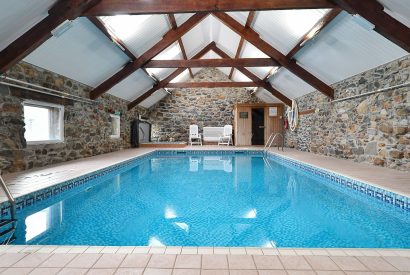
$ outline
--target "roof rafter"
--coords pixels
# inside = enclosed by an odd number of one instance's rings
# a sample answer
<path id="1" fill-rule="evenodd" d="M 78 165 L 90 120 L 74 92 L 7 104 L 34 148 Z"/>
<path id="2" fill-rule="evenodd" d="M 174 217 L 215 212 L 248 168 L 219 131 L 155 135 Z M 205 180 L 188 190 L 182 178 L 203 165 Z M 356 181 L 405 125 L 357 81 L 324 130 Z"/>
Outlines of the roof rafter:
<path id="1" fill-rule="evenodd" d="M 97 4 L 101 0 L 87 0 L 83 1 L 77 0 L 68 1 L 60 0 L 49 10 L 49 15 L 34 26 L 0 52 L 0 73 L 5 73 L 10 68 L 21 60 L 33 51 L 48 39 L 51 37 L 51 32 L 66 20 L 73 20 L 91 7 Z"/>
<path id="2" fill-rule="evenodd" d="M 251 27 L 252 24 L 255 16 L 256 11 L 250 11 L 248 15 L 247 20 L 245 26 L 247 28 Z M 245 40 L 242 36 L 241 38 L 235 55 L 235 58 L 239 58 L 241 54 L 242 50 Z M 232 67 L 229 74 L 229 79 L 231 79 L 234 71 L 234 67 Z"/>
<path id="3" fill-rule="evenodd" d="M 274 60 L 270 58 L 224 58 L 220 59 L 201 59 L 179 60 L 152 60 L 147 63 L 143 67 L 150 68 L 178 68 L 205 67 L 234 67 L 238 66 L 243 67 L 255 67 L 274 66 L 278 66 L 278 63 Z"/>
<path id="4" fill-rule="evenodd" d="M 288 58 L 269 44 L 259 37 L 259 36 L 254 30 L 250 28 L 246 28 L 239 23 L 234 19 L 227 14 L 222 12 L 214 13 L 212 14 L 222 21 L 226 25 L 234 31 L 243 37 L 249 42 L 251 43 L 260 50 L 275 60 L 279 63 L 284 67 L 303 80 L 327 96 L 333 99 L 333 89 L 325 83 L 307 71 L 296 63 L 295 61 Z"/>
<path id="5" fill-rule="evenodd" d="M 184 60 L 188 60 L 185 48 L 181 37 L 177 40 L 183 56 Z M 172 14 L 168 14 L 168 18 L 172 28 L 173 29 L 175 30 L 177 28 L 177 24 L 175 18 L 176 17 Z M 192 79 L 194 76 L 192 71 L 190 67 L 189 70 L 189 72 Z"/>
<path id="6" fill-rule="evenodd" d="M 384 11 L 384 6 L 380 3 L 375 0 L 331 0 L 339 6 L 348 12 L 352 14 L 358 14 L 364 18 L 375 26 L 375 30 L 380 34 L 405 50 L 410 53 L 410 29 L 405 25 L 392 17 Z"/>
<path id="7" fill-rule="evenodd" d="M 128 110 L 129 110 L 133 108 L 146 99 L 158 90 L 165 87 L 168 83 L 169 83 L 176 77 L 186 70 L 184 69 L 186 68 L 178 68 L 172 73 L 164 79 L 162 80 L 157 84 L 153 86 L 153 87 L 143 94 L 130 103 L 128 105 Z M 215 44 L 215 42 L 211 42 L 195 55 L 192 57 L 195 59 L 201 58 L 203 56 L 212 49 L 212 48 Z"/>
<path id="8" fill-rule="evenodd" d="M 176 29 L 168 31 L 162 40 L 161 40 L 134 61 L 126 65 L 118 72 L 106 80 L 96 88 L 90 92 L 90 98 L 95 99 L 97 98 L 124 79 L 133 73 L 173 43 L 179 38 L 190 30 L 205 18 L 209 14 L 205 13 L 197 13 L 191 17 L 184 23 Z"/>
<path id="9" fill-rule="evenodd" d="M 269 92 L 274 96 L 289 106 L 291 105 L 291 100 L 280 92 L 274 88 L 273 88 L 271 84 L 262 80 L 261 80 L 254 74 L 247 69 L 243 67 L 235 67 L 235 68 L 261 87 L 262 87 Z M 214 52 L 223 58 L 229 58 L 229 55 L 219 48 L 215 44 L 212 49 Z"/>
<path id="10" fill-rule="evenodd" d="M 100 31 L 104 33 L 104 35 L 108 38 L 114 43 L 130 58 L 132 62 L 138 58 L 128 49 L 128 48 L 123 41 L 116 36 L 108 30 L 106 26 L 101 20 L 96 17 L 87 17 Z M 148 73 L 145 68 L 141 68 L 147 76 L 152 79 L 155 83 L 159 82 L 157 78 Z"/>
<path id="11" fill-rule="evenodd" d="M 331 2 L 327 0 L 241 0 L 210 0 L 192 1 L 170 0 L 165 1 L 161 0 L 140 1 L 130 0 L 102 0 L 100 4 L 85 12 L 84 15 L 98 16 L 105 15 L 128 14 L 152 14 L 175 13 L 204 12 L 227 11 L 271 10 L 280 9 L 304 9 L 327 8 L 333 8 L 335 5 Z"/>

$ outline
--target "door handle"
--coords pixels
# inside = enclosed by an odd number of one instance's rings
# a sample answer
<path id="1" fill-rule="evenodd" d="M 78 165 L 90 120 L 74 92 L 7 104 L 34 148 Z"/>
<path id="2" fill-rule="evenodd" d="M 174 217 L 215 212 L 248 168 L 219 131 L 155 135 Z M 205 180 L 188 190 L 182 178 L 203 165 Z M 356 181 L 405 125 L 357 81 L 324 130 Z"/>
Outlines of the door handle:
<path id="1" fill-rule="evenodd" d="M 259 126 L 259 128 L 265 128 L 265 126 Z"/>

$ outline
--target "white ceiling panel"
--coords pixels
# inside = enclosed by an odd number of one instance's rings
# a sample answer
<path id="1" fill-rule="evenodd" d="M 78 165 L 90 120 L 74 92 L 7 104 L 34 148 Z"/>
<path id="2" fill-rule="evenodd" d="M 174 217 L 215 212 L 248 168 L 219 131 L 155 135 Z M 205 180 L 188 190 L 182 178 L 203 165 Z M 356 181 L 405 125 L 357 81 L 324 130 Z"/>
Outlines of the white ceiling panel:
<path id="1" fill-rule="evenodd" d="M 389 14 L 397 20 L 404 24 L 408 27 L 410 28 L 410 0 L 378 0 L 385 8 L 385 12 Z"/>
<path id="2" fill-rule="evenodd" d="M 161 89 L 157 91 L 145 100 L 138 105 L 144 107 L 146 108 L 149 108 L 168 95 L 170 95 L 163 89 Z"/>
<path id="3" fill-rule="evenodd" d="M 207 45 L 211 42 L 210 27 L 211 29 L 211 16 L 208 16 L 198 24 L 182 37 L 182 39 L 188 58 L 190 58 L 201 50 Z"/>
<path id="4" fill-rule="evenodd" d="M 48 11 L 57 0 L 35 0 L 27 1 L 5 0 L 0 0 L 0 51 L 7 47 L 11 43 L 39 22 L 48 15 Z"/>
<path id="5" fill-rule="evenodd" d="M 182 53 L 180 49 L 178 42 L 174 43 L 155 57 L 152 59 L 157 60 L 179 60 L 183 59 Z M 152 74 L 156 77 L 161 80 L 168 76 L 170 74 L 176 69 L 174 68 L 147 68 L 147 71 L 151 74 Z"/>
<path id="6" fill-rule="evenodd" d="M 372 25 L 362 18 L 358 16 L 353 16 L 345 12 L 343 12 L 328 25 L 315 39 L 314 43 L 305 46 L 295 57 L 299 64 L 313 74 L 326 83 L 331 84 L 399 58 L 404 56 L 408 53 L 371 29 Z"/>
<path id="7" fill-rule="evenodd" d="M 182 13 L 180 14 L 175 14 L 175 19 L 178 26 L 179 26 L 185 22 L 193 15 L 195 14 L 193 13 Z"/>
<path id="8" fill-rule="evenodd" d="M 281 103 L 281 101 L 274 96 L 269 92 L 264 89 L 260 88 L 259 88 L 254 95 L 256 96 L 263 101 L 267 103 Z"/>
<path id="9" fill-rule="evenodd" d="M 226 53 L 231 56 L 235 56 L 240 40 L 240 36 L 233 31 L 219 20 L 212 16 L 211 17 L 211 39 L 217 43 L 218 47 Z"/>
<path id="10" fill-rule="evenodd" d="M 241 82 L 252 81 L 249 78 L 239 71 L 235 69 L 233 73 L 232 78 L 233 81 Z"/>
<path id="11" fill-rule="evenodd" d="M 245 42 L 243 46 L 242 52 L 240 56 L 240 57 L 245 58 L 269 58 L 269 56 L 268 56 L 261 51 L 252 44 L 248 42 Z"/>
<path id="12" fill-rule="evenodd" d="M 153 81 L 140 69 L 139 69 L 109 90 L 108 93 L 123 99 L 130 101 L 134 100 L 148 90 L 153 87 Z"/>
<path id="13" fill-rule="evenodd" d="M 280 68 L 269 80 L 273 87 L 289 98 L 292 99 L 302 96 L 306 94 L 314 91 L 315 89 L 305 82 L 286 69 Z"/>
<path id="14" fill-rule="evenodd" d="M 259 12 L 254 24 L 253 28 L 260 34 L 261 38 L 270 44 L 279 51 L 284 54 L 287 54 L 299 41 L 328 11 L 327 9 L 310 9 L 306 10 L 300 9 L 298 10 L 284 10 L 262 11 Z"/>
<path id="15" fill-rule="evenodd" d="M 182 82 L 188 81 L 190 77 L 189 70 L 187 69 L 184 71 L 172 80 L 170 81 L 171 83 Z"/>
<path id="16" fill-rule="evenodd" d="M 169 24 L 165 15 L 118 15 L 116 16 L 105 16 L 100 18 L 118 38 L 122 40 L 129 50 L 137 56 L 141 55 L 161 40 L 166 32 L 170 30 Z"/>
<path id="17" fill-rule="evenodd" d="M 274 67 L 270 67 L 272 66 L 268 67 L 246 67 L 246 69 L 247 69 L 254 74 L 260 78 L 260 79 L 264 79 L 271 71 Z"/>
<path id="18" fill-rule="evenodd" d="M 227 12 L 227 14 L 233 18 L 244 26 L 246 23 L 249 13 L 250 12 Z"/>
<path id="19" fill-rule="evenodd" d="M 82 17 L 77 19 L 73 22 L 72 27 L 58 37 L 52 37 L 49 39 L 24 59 L 24 61 L 57 73 L 93 87 L 101 83 L 116 72 L 129 61 L 128 57 L 98 29 L 87 19 Z"/>

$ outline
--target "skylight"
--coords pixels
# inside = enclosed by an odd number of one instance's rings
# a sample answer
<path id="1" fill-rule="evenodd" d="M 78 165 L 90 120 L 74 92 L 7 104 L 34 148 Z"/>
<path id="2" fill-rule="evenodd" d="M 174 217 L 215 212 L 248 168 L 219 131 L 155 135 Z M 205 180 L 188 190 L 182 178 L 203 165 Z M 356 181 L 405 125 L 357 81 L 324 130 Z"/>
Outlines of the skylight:
<path id="1" fill-rule="evenodd" d="M 125 40 L 131 37 L 140 31 L 144 26 L 143 22 L 147 20 L 151 15 L 118 15 L 114 16 L 105 16 L 100 18 L 107 26 L 111 32 L 117 36 L 120 40 Z"/>

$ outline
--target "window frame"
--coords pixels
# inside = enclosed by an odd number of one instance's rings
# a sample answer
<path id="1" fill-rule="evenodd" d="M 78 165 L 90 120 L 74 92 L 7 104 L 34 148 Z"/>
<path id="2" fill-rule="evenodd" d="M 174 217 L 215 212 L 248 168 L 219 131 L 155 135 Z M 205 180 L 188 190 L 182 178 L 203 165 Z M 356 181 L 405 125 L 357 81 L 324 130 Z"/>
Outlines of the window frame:
<path id="1" fill-rule="evenodd" d="M 28 141 L 26 138 L 26 145 L 30 145 L 51 144 L 64 143 L 65 134 L 64 115 L 64 106 L 62 105 L 45 102 L 34 100 L 24 100 L 22 103 L 23 107 L 23 111 L 24 119 L 25 121 L 24 108 L 26 106 L 28 106 L 42 108 L 54 108 L 58 109 L 59 114 L 58 123 L 60 129 L 59 138 L 59 139 L 48 140 Z M 24 127 L 26 131 L 26 126 Z"/>
<path id="2" fill-rule="evenodd" d="M 121 137 L 121 116 L 119 115 L 114 114 L 110 114 L 110 118 L 111 128 L 112 130 L 112 127 L 113 119 L 118 120 L 118 134 L 112 134 L 111 132 L 110 137 L 112 139 L 120 139 Z"/>

